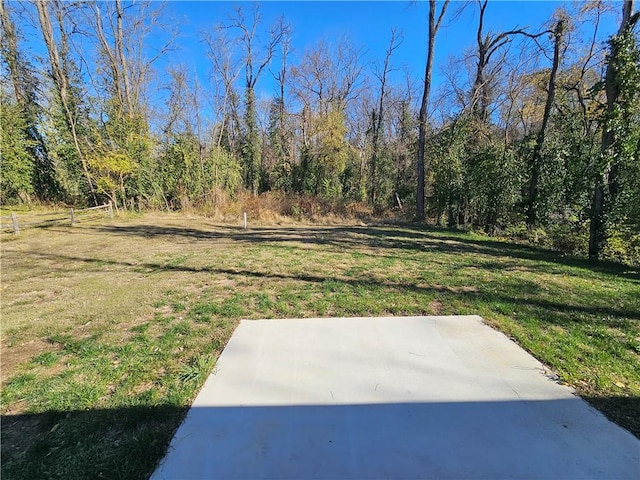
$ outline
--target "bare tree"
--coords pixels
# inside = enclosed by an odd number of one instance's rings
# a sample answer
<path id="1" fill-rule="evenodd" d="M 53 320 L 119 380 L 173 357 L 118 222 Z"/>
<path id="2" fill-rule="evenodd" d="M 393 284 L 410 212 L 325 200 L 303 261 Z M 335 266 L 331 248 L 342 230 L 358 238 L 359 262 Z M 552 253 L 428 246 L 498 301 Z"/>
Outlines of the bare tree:
<path id="1" fill-rule="evenodd" d="M 304 105 L 321 115 L 326 115 L 331 108 L 345 110 L 349 102 L 358 96 L 363 71 L 362 56 L 362 50 L 352 45 L 351 41 L 346 36 L 333 45 L 323 40 L 319 41 L 315 46 L 304 52 L 303 56 L 298 65 L 291 68 L 291 90 L 298 100 Z"/>
<path id="2" fill-rule="evenodd" d="M 151 9 L 152 2 L 132 3 L 122 4 L 122 0 L 117 0 L 113 3 L 91 3 L 91 12 L 87 19 L 93 27 L 104 63 L 109 72 L 109 85 L 121 114 L 129 118 L 142 113 L 145 91 L 148 85 L 150 71 L 154 63 L 171 50 L 178 33 L 174 28 L 167 40 L 159 46 L 151 56 L 147 56 L 146 39 L 153 31 L 161 25 L 162 8 Z"/>
<path id="3" fill-rule="evenodd" d="M 277 81 L 279 90 L 278 102 L 279 116 L 279 128 L 284 131 L 285 115 L 285 89 L 288 80 L 287 76 L 288 72 L 288 57 L 292 50 L 291 39 L 291 28 L 288 24 L 284 25 L 283 34 L 280 44 L 280 59 L 281 61 L 279 70 L 273 75 L 274 79 Z"/>
<path id="4" fill-rule="evenodd" d="M 293 186 L 292 170 L 294 150 L 294 129 L 292 123 L 293 117 L 287 110 L 286 90 L 289 83 L 289 57 L 293 49 L 291 41 L 291 27 L 287 24 L 280 43 L 279 62 L 278 68 L 270 71 L 278 87 L 276 98 L 270 101 L 268 113 L 268 124 L 266 130 L 267 143 L 266 148 L 267 155 L 263 155 L 262 159 L 267 181 L 266 185 L 270 188 L 276 187 L 285 190 L 290 190 Z"/>
<path id="5" fill-rule="evenodd" d="M 214 77 L 217 83 L 221 83 L 222 95 L 216 95 L 218 98 L 215 113 L 219 130 L 217 134 L 216 144 L 218 148 L 221 146 L 224 133 L 227 132 L 229 146 L 234 151 L 235 140 L 235 136 L 230 134 L 230 129 L 228 126 L 228 117 L 233 114 L 232 104 L 232 98 L 234 95 L 234 83 L 237 79 L 241 71 L 240 60 L 234 56 L 233 46 L 235 41 L 227 35 L 227 28 L 223 25 L 217 25 L 214 29 L 215 36 L 205 32 L 203 36 L 203 41 L 206 45 L 208 50 L 207 55 L 211 62 Z"/>
<path id="6" fill-rule="evenodd" d="M 192 120 L 196 113 L 190 98 L 190 88 L 187 68 L 183 65 L 171 66 L 167 71 L 170 83 L 168 87 L 169 91 L 169 97 L 166 103 L 166 122 L 163 127 L 163 131 L 166 135 L 171 136 L 180 133 L 193 134 L 193 127 Z"/>
<path id="7" fill-rule="evenodd" d="M 3 41 L 0 46 L 4 58 L 8 66 L 12 82 L 15 97 L 18 104 L 23 104 L 25 95 L 23 81 L 22 82 L 23 70 L 20 66 L 18 49 L 17 38 L 13 23 L 11 19 L 8 11 L 5 5 L 5 0 L 0 0 L 0 20 L 2 27 L 3 36 Z"/>
<path id="8" fill-rule="evenodd" d="M 60 53 L 68 53 L 68 35 L 63 22 L 67 5 L 59 0 L 36 0 L 35 4 L 37 8 L 40 28 L 48 53 L 53 81 L 62 106 L 67 127 L 72 139 L 76 154 L 81 163 L 83 172 L 94 202 L 97 202 L 96 193 L 89 170 L 86 156 L 80 144 L 78 129 L 78 113 L 71 99 L 70 86 L 70 80 L 68 74 L 68 69 L 65 64 L 65 59 Z M 50 7 L 54 12 L 58 22 L 60 37 L 60 46 L 56 43 L 53 31 L 53 26 L 49 11 Z"/>
<path id="9" fill-rule="evenodd" d="M 429 23 L 428 38 L 427 59 L 425 71 L 424 84 L 422 99 L 418 122 L 419 131 L 418 144 L 417 169 L 417 179 L 416 216 L 418 220 L 423 220 L 425 216 L 424 206 L 425 194 L 425 152 L 428 106 L 430 92 L 432 80 L 432 75 L 436 36 L 441 24 L 450 0 L 445 0 L 436 19 L 436 0 L 429 0 Z"/>
<path id="10" fill-rule="evenodd" d="M 529 101 L 527 94 L 535 84 L 532 80 L 531 76 L 526 74 L 528 70 L 532 55 L 526 49 L 521 48 L 518 55 L 511 59 L 511 63 L 509 64 L 504 86 L 504 100 L 501 105 L 501 117 L 503 124 L 503 137 L 504 149 L 506 150 L 511 142 L 517 139 L 522 138 L 528 134 L 529 123 L 524 113 L 525 107 L 525 103 Z"/>
<path id="11" fill-rule="evenodd" d="M 560 62 L 563 39 L 565 24 L 565 20 L 561 17 L 557 23 L 554 32 L 554 51 L 551 71 L 549 77 L 546 102 L 541 126 L 538 132 L 532 154 L 532 158 L 533 164 L 529 187 L 529 192 L 527 206 L 527 225 L 530 229 L 534 227 L 537 222 L 537 206 L 539 191 L 539 177 L 543 162 L 542 151 L 544 144 L 547 127 L 555 100 L 556 83 L 556 79 Z"/>
<path id="12" fill-rule="evenodd" d="M 394 27 L 391 32 L 389 46 L 386 52 L 382 67 L 378 69 L 374 74 L 380 83 L 380 91 L 378 101 L 378 107 L 373 116 L 372 135 L 372 153 L 370 167 L 371 180 L 370 191 L 370 202 L 375 205 L 377 198 L 377 166 L 380 147 L 380 140 L 385 114 L 384 106 L 386 98 L 388 94 L 388 74 L 394 70 L 390 64 L 392 53 L 401 45 L 402 39 Z"/>
<path id="13" fill-rule="evenodd" d="M 477 58 L 475 78 L 471 88 L 469 105 L 473 116 L 481 122 L 486 123 L 488 119 L 489 106 L 491 99 L 491 83 L 495 75 L 487 75 L 487 68 L 493 56 L 504 46 L 510 42 L 513 36 L 518 35 L 523 35 L 535 40 L 542 35 L 546 33 L 551 33 L 548 30 L 535 34 L 528 33 L 526 28 L 518 29 L 514 29 L 497 34 L 489 33 L 484 34 L 484 19 L 488 0 L 478 0 L 479 10 L 479 16 L 478 27 L 476 35 L 477 49 Z"/>
<path id="14" fill-rule="evenodd" d="M 271 27 L 268 40 L 264 46 L 262 55 L 256 55 L 257 28 L 260 22 L 260 16 L 257 4 L 252 13 L 252 19 L 248 22 L 245 18 L 242 9 L 238 6 L 230 27 L 240 31 L 239 39 L 244 49 L 245 91 L 245 140 L 243 148 L 243 155 L 245 171 L 245 186 L 257 196 L 260 176 L 260 148 L 256 112 L 255 86 L 263 71 L 270 63 L 276 48 L 282 39 L 287 27 L 282 19 L 275 25 Z"/>

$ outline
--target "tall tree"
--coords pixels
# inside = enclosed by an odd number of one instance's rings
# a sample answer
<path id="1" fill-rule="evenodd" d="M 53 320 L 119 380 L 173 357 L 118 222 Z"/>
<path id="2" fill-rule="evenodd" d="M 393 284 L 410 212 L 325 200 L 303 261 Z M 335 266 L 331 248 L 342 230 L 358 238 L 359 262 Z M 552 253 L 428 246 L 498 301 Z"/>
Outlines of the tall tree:
<path id="1" fill-rule="evenodd" d="M 290 80 L 291 90 L 299 102 L 305 107 L 320 115 L 325 115 L 335 107 L 345 111 L 348 104 L 359 95 L 363 69 L 362 58 L 362 50 L 354 45 L 348 37 L 343 37 L 333 45 L 324 40 L 320 40 L 312 47 L 305 51 L 299 63 L 291 68 Z"/>
<path id="2" fill-rule="evenodd" d="M 564 19 L 560 18 L 557 23 L 554 32 L 554 51 L 551 71 L 549 77 L 546 102 L 541 125 L 538 131 L 535 142 L 532 155 L 532 171 L 530 180 L 528 201 L 527 206 L 527 224 L 530 229 L 536 225 L 537 221 L 537 204 L 539 192 L 539 178 L 542 167 L 543 158 L 542 154 L 547 128 L 555 100 L 556 83 L 556 79 L 560 61 L 564 30 Z"/>
<path id="3" fill-rule="evenodd" d="M 18 104 L 22 104 L 25 100 L 25 80 L 23 77 L 25 73 L 25 67 L 21 65 L 16 31 L 8 9 L 5 4 L 5 0 L 0 0 L 0 20 L 2 28 L 2 34 L 3 42 L 0 43 L 0 49 L 4 61 L 7 65 L 12 82 L 15 99 Z"/>
<path id="4" fill-rule="evenodd" d="M 263 71 L 271 61 L 275 50 L 285 33 L 286 27 L 282 19 L 270 29 L 268 41 L 264 47 L 264 52 L 260 57 L 256 52 L 257 29 L 260 22 L 260 16 L 257 4 L 253 11 L 251 21 L 248 23 L 241 8 L 236 8 L 236 13 L 231 26 L 240 31 L 240 40 L 244 49 L 245 85 L 245 113 L 244 117 L 245 129 L 245 139 L 243 147 L 243 156 L 245 172 L 245 187 L 251 190 L 254 195 L 258 193 L 260 174 L 260 139 L 257 121 L 255 86 Z"/>
<path id="5" fill-rule="evenodd" d="M 634 12 L 635 0 L 625 0 L 623 3 L 622 18 L 618 32 L 609 41 L 610 48 L 608 56 L 604 85 L 606 96 L 606 110 L 604 128 L 601 144 L 601 154 L 604 164 L 598 174 L 593 195 L 589 242 L 589 258 L 596 259 L 602 255 L 608 227 L 606 217 L 608 212 L 615 203 L 620 192 L 619 167 L 625 155 L 625 144 L 629 139 L 624 137 L 629 134 L 629 123 L 633 120 L 630 115 L 630 108 L 637 107 L 639 83 L 638 72 L 638 46 L 633 30 L 640 17 L 640 12 Z M 637 144 L 631 147 L 640 150 Z"/>
<path id="6" fill-rule="evenodd" d="M 535 34 L 528 33 L 526 28 L 509 30 L 499 33 L 485 33 L 484 29 L 486 8 L 488 4 L 488 0 L 477 0 L 479 7 L 479 17 L 478 26 L 476 34 L 477 52 L 476 72 L 473 84 L 471 88 L 470 99 L 469 103 L 472 116 L 483 124 L 487 123 L 489 116 L 489 107 L 491 100 L 491 86 L 495 76 L 495 72 L 491 75 L 487 70 L 492 57 L 516 35 L 523 35 L 535 39 L 548 32 L 546 31 Z"/>
<path id="7" fill-rule="evenodd" d="M 413 109 L 413 85 L 409 75 L 406 71 L 406 88 L 398 94 L 398 98 L 392 103 L 394 107 L 393 124 L 394 137 L 392 141 L 392 148 L 395 166 L 394 190 L 401 202 L 410 202 L 414 195 L 416 183 L 415 179 L 416 171 L 414 163 L 416 158 L 417 136 L 416 121 L 417 117 Z"/>
<path id="8" fill-rule="evenodd" d="M 288 60 L 292 50 L 291 37 L 291 29 L 288 24 L 280 45 L 280 68 L 273 74 L 278 86 L 278 94 L 270 111 L 269 132 L 269 141 L 271 150 L 275 158 L 273 172 L 267 172 L 267 176 L 271 176 L 273 180 L 273 185 L 284 190 L 290 190 L 292 186 L 293 150 L 293 133 L 290 127 L 290 116 L 286 109 L 286 87 L 289 81 L 288 77 L 289 69 Z"/>
<path id="9" fill-rule="evenodd" d="M 9 201 L 16 200 L 26 203 L 30 202 L 30 197 L 34 192 L 33 172 L 34 168 L 34 160 L 30 152 L 33 146 L 32 141 L 28 136 L 23 111 L 18 104 L 10 102 L 3 88 L 0 95 L 0 203 L 5 204 Z"/>
<path id="10" fill-rule="evenodd" d="M 239 130 L 237 109 L 233 108 L 236 96 L 234 84 L 241 71 L 240 60 L 235 56 L 234 45 L 237 41 L 229 35 L 226 26 L 218 23 L 214 28 L 214 36 L 204 31 L 203 40 L 207 47 L 207 56 L 211 61 L 212 69 L 216 82 L 215 88 L 216 106 L 215 111 L 216 117 L 216 146 L 220 148 L 226 133 L 226 144 L 231 152 L 236 152 L 236 141 L 239 134 Z"/>
<path id="11" fill-rule="evenodd" d="M 298 116 L 301 136 L 300 158 L 300 166 L 297 170 L 295 185 L 300 192 L 326 194 L 330 191 L 341 195 L 341 190 L 338 186 L 341 174 L 344 170 L 349 156 L 349 146 L 346 140 L 347 128 L 347 108 L 360 93 L 361 75 L 363 68 L 361 59 L 362 51 L 351 44 L 347 37 L 332 45 L 323 40 L 304 52 L 299 64 L 291 68 L 291 90 L 302 108 Z M 335 148 L 335 154 L 331 155 L 331 148 Z"/>
<path id="12" fill-rule="evenodd" d="M 123 201 L 131 203 L 137 199 L 139 207 L 153 192 L 153 168 L 151 155 L 150 112 L 149 100 L 147 96 L 153 64 L 171 49 L 177 34 L 174 30 L 149 56 L 147 40 L 150 35 L 160 33 L 162 8 L 152 8 L 153 2 L 116 2 L 94 3 L 89 4 L 91 9 L 87 19 L 92 28 L 98 48 L 101 79 L 104 89 L 101 93 L 100 117 L 104 118 L 101 132 L 103 137 L 99 145 L 95 146 L 92 161 L 101 166 L 109 165 L 103 160 L 117 158 L 122 153 L 134 166 L 127 175 Z"/>
<path id="13" fill-rule="evenodd" d="M 41 33 L 48 53 L 49 59 L 50 72 L 58 99 L 62 108 L 66 129 L 71 139 L 77 160 L 80 162 L 86 185 L 90 191 L 94 204 L 97 200 L 93 180 L 89 171 L 87 156 L 81 144 L 78 121 L 81 116 L 79 112 L 79 104 L 78 85 L 73 85 L 70 77 L 69 40 L 68 26 L 64 23 L 67 16 L 67 9 L 69 5 L 57 0 L 48 1 L 44 0 L 36 0 L 35 4 L 37 8 Z M 57 43 L 54 33 L 54 28 L 50 13 L 51 9 L 57 21 L 59 34 L 59 40 Z"/>
<path id="14" fill-rule="evenodd" d="M 377 111 L 374 112 L 372 130 L 372 151 L 370 167 L 370 201 L 373 206 L 377 203 L 378 171 L 378 158 L 380 154 L 380 150 L 381 136 L 383 132 L 383 125 L 385 118 L 385 112 L 384 107 L 389 88 L 388 83 L 388 74 L 394 70 L 390 63 L 391 57 L 393 53 L 399 46 L 402 40 L 397 34 L 396 29 L 392 29 L 389 46 L 386 52 L 382 67 L 375 72 L 375 75 L 378 79 L 380 83 L 380 91 L 378 101 Z"/>
<path id="15" fill-rule="evenodd" d="M 23 183 L 19 190 L 23 193 L 22 200 L 29 200 L 29 195 L 33 193 L 42 200 L 53 200 L 59 193 L 59 185 L 55 175 L 55 169 L 48 152 L 46 142 L 39 129 L 39 125 L 41 114 L 41 108 L 38 102 L 38 81 L 34 72 L 34 68 L 24 57 L 19 50 L 18 43 L 18 34 L 11 18 L 9 9 L 4 0 L 0 0 L 0 23 L 2 27 L 3 40 L 0 44 L 0 53 L 7 68 L 13 89 L 13 98 L 16 108 L 9 104 L 9 97 L 4 95 L 2 108 L 7 110 L 4 116 L 5 121 L 15 120 L 14 126 L 18 130 L 10 129 L 15 132 L 20 132 L 21 140 L 14 145 L 21 152 L 15 159 L 23 159 L 18 163 L 12 162 L 22 173 L 21 178 L 25 182 L 27 173 L 29 187 L 25 190 L 27 184 Z M 9 165 L 3 165 L 4 174 L 8 173 L 6 169 Z M 8 128 L 3 135 L 8 135 Z M 5 175 L 5 179 L 10 178 Z"/>
<path id="16" fill-rule="evenodd" d="M 450 0 L 445 0 L 436 19 L 437 7 L 436 0 L 429 0 L 429 21 L 428 38 L 427 57 L 425 71 L 423 92 L 421 106 L 418 121 L 419 134 L 418 141 L 417 168 L 416 218 L 422 221 L 425 217 L 424 203 L 425 199 L 425 151 L 428 110 L 428 105 L 431 87 L 436 35 L 439 29 Z"/>
<path id="17" fill-rule="evenodd" d="M 280 58 L 281 62 L 278 70 L 273 76 L 278 85 L 278 93 L 279 127 L 282 132 L 285 128 L 285 90 L 288 80 L 288 58 L 292 50 L 291 39 L 291 27 L 287 24 L 285 24 L 282 38 L 280 44 Z"/>

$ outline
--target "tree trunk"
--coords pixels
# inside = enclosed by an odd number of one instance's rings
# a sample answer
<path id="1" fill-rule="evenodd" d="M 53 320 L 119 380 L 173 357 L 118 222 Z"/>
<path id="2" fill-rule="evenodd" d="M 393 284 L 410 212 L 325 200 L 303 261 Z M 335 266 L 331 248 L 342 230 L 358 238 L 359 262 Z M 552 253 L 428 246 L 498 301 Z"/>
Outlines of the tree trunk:
<path id="1" fill-rule="evenodd" d="M 131 90 L 124 46 L 123 17 L 123 12 L 120 0 L 115 0 L 116 10 L 116 15 L 117 21 L 115 42 L 119 64 L 121 67 L 121 75 L 123 83 L 126 108 L 126 112 L 129 118 L 132 118 L 134 111 L 134 104 L 131 93 Z"/>
<path id="2" fill-rule="evenodd" d="M 618 76 L 613 60 L 618 56 L 619 52 L 616 46 L 613 42 L 605 75 L 605 90 L 607 101 L 607 115 L 603 132 L 600 151 L 603 158 L 607 159 L 603 173 L 598 175 L 592 202 L 589 244 L 589 258 L 594 261 L 601 257 L 605 241 L 607 237 L 607 226 L 605 220 L 606 213 L 610 205 L 615 201 L 619 188 L 617 172 L 618 168 L 613 147 L 616 141 L 613 125 L 610 124 L 610 119 L 616 107 L 620 93 L 620 88 Z M 632 29 L 638 19 L 640 12 L 633 13 L 634 9 L 634 0 L 625 0 L 623 4 L 623 13 L 618 36 Z"/>
<path id="3" fill-rule="evenodd" d="M 23 89 L 20 79 L 21 77 L 18 58 L 18 51 L 17 40 L 13 25 L 5 6 L 4 0 L 0 0 L 0 22 L 2 26 L 3 34 L 3 44 L 0 48 L 2 48 L 4 56 L 8 66 L 14 89 L 14 93 L 18 104 L 22 106 L 24 97 Z"/>
<path id="4" fill-rule="evenodd" d="M 425 202 L 425 150 L 428 106 L 431 84 L 436 35 L 450 0 L 445 0 L 440 11 L 437 21 L 436 20 L 436 0 L 429 0 L 429 23 L 428 40 L 427 61 L 425 71 L 423 95 L 421 105 L 418 122 L 419 129 L 418 144 L 417 169 L 416 217 L 421 222 L 425 217 L 424 200 Z"/>
<path id="5" fill-rule="evenodd" d="M 100 6 L 97 4 L 93 4 L 93 11 L 96 17 L 92 20 L 95 22 L 95 31 L 101 46 L 103 55 L 105 56 L 113 79 L 112 86 L 115 90 L 115 95 L 118 101 L 118 104 L 121 110 L 125 103 L 125 97 L 122 91 L 120 65 L 120 63 L 115 56 L 104 33 L 101 16 Z"/>
<path id="6" fill-rule="evenodd" d="M 561 46 L 563 40 L 564 22 L 561 18 L 557 24 L 554 33 L 554 52 L 552 68 L 550 73 L 547 97 L 541 126 L 538 132 L 532 155 L 533 159 L 533 164 L 529 190 L 529 194 L 527 208 L 527 225 L 529 229 L 533 228 L 537 222 L 537 206 L 539 190 L 539 177 L 543 161 L 542 156 L 542 150 L 545 138 L 548 123 L 555 99 L 556 82 L 557 72 L 559 67 Z"/>
<path id="7" fill-rule="evenodd" d="M 488 97 L 486 85 L 486 80 L 484 74 L 484 70 L 488 63 L 488 53 L 490 37 L 483 38 L 484 15 L 488 0 L 484 0 L 484 2 L 479 4 L 479 20 L 477 33 L 478 59 L 476 69 L 476 74 L 472 88 L 471 95 L 471 109 L 472 115 L 483 123 L 486 122 L 488 115 Z"/>

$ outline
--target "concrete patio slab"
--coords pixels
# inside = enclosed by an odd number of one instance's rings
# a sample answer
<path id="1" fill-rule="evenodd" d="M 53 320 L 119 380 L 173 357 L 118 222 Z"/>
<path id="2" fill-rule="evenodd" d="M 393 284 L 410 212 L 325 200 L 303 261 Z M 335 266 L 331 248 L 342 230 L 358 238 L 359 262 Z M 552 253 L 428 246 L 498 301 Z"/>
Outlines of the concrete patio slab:
<path id="1" fill-rule="evenodd" d="M 529 478 L 570 479 L 575 478 L 640 479 L 640 440 L 612 423 L 565 387 L 548 377 L 544 366 L 506 337 L 484 324 L 479 316 L 354 318 L 243 321 L 238 327 L 172 441 L 167 454 L 152 479 L 300 479 Z"/>

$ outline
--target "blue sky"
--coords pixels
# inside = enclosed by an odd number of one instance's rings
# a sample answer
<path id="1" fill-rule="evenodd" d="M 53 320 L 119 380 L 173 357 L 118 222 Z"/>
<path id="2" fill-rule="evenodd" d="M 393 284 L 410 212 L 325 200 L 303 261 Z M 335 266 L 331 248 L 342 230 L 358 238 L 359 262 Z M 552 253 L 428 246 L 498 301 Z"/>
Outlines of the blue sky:
<path id="1" fill-rule="evenodd" d="M 281 15 L 291 24 L 294 52 L 288 64 L 295 64 L 300 56 L 320 40 L 334 42 L 343 37 L 349 37 L 354 46 L 361 47 L 367 52 L 363 60 L 367 62 L 381 61 L 388 47 L 391 29 L 395 27 L 404 34 L 404 42 L 394 53 L 393 63 L 397 68 L 406 65 L 417 88 L 423 77 L 426 58 L 428 1 L 397 0 L 393 1 L 260 1 L 260 9 L 263 21 L 263 34 Z M 221 22 L 228 23 L 235 6 L 242 6 L 248 15 L 253 7 L 253 2 L 205 1 L 174 1 L 164 4 L 161 22 L 171 27 L 179 27 L 180 34 L 175 43 L 175 49 L 154 65 L 160 75 L 151 93 L 153 104 L 162 105 L 167 95 L 166 85 L 169 76 L 162 74 L 168 65 L 181 64 L 198 74 L 201 87 L 206 90 L 212 90 L 207 77 L 211 67 L 206 55 L 206 48 L 200 40 L 204 32 Z M 474 47 L 478 15 L 476 2 L 468 2 L 462 13 L 455 15 L 465 3 L 460 1 L 452 1 L 437 39 L 432 93 L 438 95 L 438 87 L 444 79 L 442 73 L 450 56 L 461 56 L 463 51 Z M 486 11 L 486 32 L 499 32 L 515 28 L 529 27 L 531 31 L 537 31 L 549 20 L 559 6 L 571 7 L 572 3 L 556 1 L 491 0 Z M 24 17 L 18 20 L 30 53 L 45 58 L 46 54 L 40 33 Z M 276 92 L 275 82 L 269 73 L 265 72 L 256 86 L 258 98 L 273 97 Z M 609 15 L 602 21 L 600 37 L 603 41 L 615 31 L 616 16 Z M 404 87 L 404 74 L 398 70 L 391 79 L 391 83 L 401 83 Z M 151 37 L 149 47 L 164 44 L 165 40 Z M 370 63 L 365 69 L 365 73 L 370 73 L 372 69 Z M 620 2 L 615 2 L 615 10 L 619 10 Z"/>
<path id="2" fill-rule="evenodd" d="M 293 26 L 293 42 L 297 56 L 320 39 L 331 41 L 347 35 L 355 45 L 364 47 L 369 60 L 381 59 L 387 49 L 391 29 L 395 27 L 404 33 L 404 42 L 394 55 L 395 65 L 406 65 L 417 80 L 423 75 L 426 54 L 428 1 L 412 2 L 401 0 L 397 1 L 358 1 L 354 2 L 334 1 L 324 2 L 290 1 L 269 1 L 260 3 L 260 9 L 265 25 L 275 22 L 281 14 Z M 210 28 L 218 22 L 227 21 L 235 6 L 240 5 L 248 11 L 253 7 L 250 2 L 173 1 L 167 7 L 166 12 L 183 25 L 178 60 L 188 66 L 194 65 L 200 76 L 205 76 L 210 66 L 204 55 L 204 48 L 198 41 L 200 32 Z M 494 1 L 489 3 L 486 13 L 487 31 L 499 31 L 528 26 L 534 31 L 549 20 L 556 8 L 563 4 L 569 6 L 567 2 L 543 1 Z M 436 64 L 434 81 L 436 85 L 441 81 L 440 68 L 444 65 L 448 56 L 460 54 L 463 50 L 473 45 L 477 23 L 477 7 L 471 4 L 452 22 L 452 15 L 463 6 L 463 2 L 454 1 L 450 5 L 441 31 L 437 39 Z M 273 83 L 265 76 L 258 90 L 266 94 Z"/>

